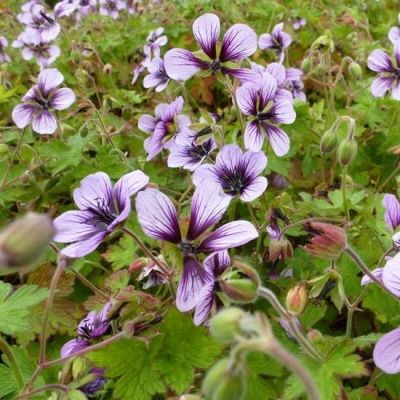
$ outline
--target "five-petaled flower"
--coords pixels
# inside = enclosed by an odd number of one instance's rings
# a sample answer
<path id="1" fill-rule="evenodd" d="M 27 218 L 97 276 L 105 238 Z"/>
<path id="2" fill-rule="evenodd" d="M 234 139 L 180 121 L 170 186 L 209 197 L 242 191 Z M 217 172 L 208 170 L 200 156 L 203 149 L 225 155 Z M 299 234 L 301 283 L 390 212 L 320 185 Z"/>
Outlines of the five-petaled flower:
<path id="1" fill-rule="evenodd" d="M 289 137 L 278 125 L 279 123 L 288 124 L 293 123 L 296 117 L 292 102 L 288 100 L 285 96 L 277 96 L 278 90 L 277 80 L 269 73 L 265 72 L 262 79 L 254 83 L 247 83 L 239 87 L 236 91 L 237 100 L 240 110 L 251 118 L 246 127 L 244 138 L 246 148 L 256 152 L 261 150 L 264 140 L 264 136 L 267 136 L 274 152 L 278 156 L 283 156 L 289 151 L 290 143 Z"/>
<path id="2" fill-rule="evenodd" d="M 108 16 L 109 16 L 114 19 L 118 19 L 120 11 L 126 8 L 126 4 L 125 1 L 119 0 L 99 0 L 100 7 L 99 11 L 101 15 Z"/>
<path id="3" fill-rule="evenodd" d="M 18 105 L 13 109 L 12 116 L 14 123 L 21 129 L 26 127 L 27 125 L 32 124 L 32 130 L 40 134 L 51 134 L 55 132 L 57 128 L 57 120 L 52 111 L 55 110 L 66 110 L 75 100 L 75 96 L 72 90 L 68 88 L 57 88 L 64 80 L 63 75 L 56 69 L 44 69 L 39 74 L 37 84 L 28 91 L 22 99 L 23 103 Z"/>
<path id="4" fill-rule="evenodd" d="M 165 68 L 168 74 L 172 79 L 180 81 L 185 81 L 201 70 L 210 72 L 214 74 L 218 72 L 246 80 L 250 79 L 255 75 L 252 71 L 242 68 L 234 68 L 226 64 L 235 61 L 241 61 L 250 56 L 257 50 L 257 37 L 255 32 L 248 26 L 244 24 L 234 24 L 224 35 L 221 46 L 220 51 L 217 50 L 217 43 L 220 33 L 220 20 L 215 14 L 205 14 L 196 19 L 193 24 L 193 33 L 199 45 L 207 58 L 198 56 L 187 50 L 178 48 L 169 50 L 164 56 Z"/>
<path id="5" fill-rule="evenodd" d="M 176 303 L 179 311 L 189 311 L 196 306 L 199 293 L 206 282 L 206 274 L 199 261 L 199 255 L 225 250 L 245 244 L 258 237 L 258 232 L 250 222 L 242 220 L 230 222 L 218 228 L 211 233 L 205 234 L 208 229 L 219 222 L 229 205 L 231 197 L 223 193 L 217 184 L 202 185 L 195 190 L 192 198 L 189 224 L 186 236 L 182 235 L 176 208 L 171 200 L 158 190 L 150 188 L 140 192 L 136 198 L 136 209 L 139 222 L 147 235 L 157 240 L 167 241 L 176 244 L 183 255 L 183 273 L 178 287 Z"/>
<path id="6" fill-rule="evenodd" d="M 162 59 L 158 57 L 154 57 L 151 61 L 146 63 L 147 69 L 149 73 L 143 80 L 143 86 L 146 88 L 151 88 L 155 87 L 155 92 L 160 92 L 164 90 L 167 86 L 170 79 L 165 70 L 164 63 Z"/>
<path id="7" fill-rule="evenodd" d="M 244 154 L 238 145 L 230 144 L 232 145 L 225 145 L 217 155 L 215 165 L 209 164 L 205 164 L 197 168 L 193 175 L 193 181 L 196 186 L 207 184 L 211 181 L 220 185 L 225 193 L 231 196 L 240 196 L 240 199 L 246 202 L 251 202 L 263 194 L 267 187 L 268 183 L 266 178 L 258 175 L 265 169 L 267 162 L 267 158 L 262 151 L 258 152 L 247 151 Z"/>
<path id="8" fill-rule="evenodd" d="M 283 63 L 284 57 L 284 49 L 290 46 L 292 40 L 291 36 L 287 33 L 283 31 L 283 23 L 278 23 L 280 24 L 275 25 L 273 29 L 271 34 L 267 33 L 261 35 L 258 42 L 259 48 L 263 50 L 268 49 L 276 51 L 279 57 L 279 61 Z"/>
<path id="9" fill-rule="evenodd" d="M 106 236 L 114 230 L 116 226 L 128 218 L 131 210 L 131 202 L 130 197 L 148 184 L 150 178 L 138 169 L 121 177 L 113 188 L 108 175 L 103 172 L 98 172 L 85 177 L 81 182 L 81 186 L 73 191 L 74 201 L 80 210 L 67 211 L 53 221 L 57 232 L 54 238 L 55 242 L 72 243 L 60 251 L 63 255 L 73 258 L 83 257 L 95 250 Z"/>

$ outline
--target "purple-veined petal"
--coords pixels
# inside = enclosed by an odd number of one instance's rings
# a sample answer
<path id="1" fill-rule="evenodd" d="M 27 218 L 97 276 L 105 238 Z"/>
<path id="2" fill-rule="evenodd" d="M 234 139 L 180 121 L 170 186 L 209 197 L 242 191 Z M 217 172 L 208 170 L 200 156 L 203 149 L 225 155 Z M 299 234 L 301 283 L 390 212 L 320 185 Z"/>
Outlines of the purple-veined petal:
<path id="1" fill-rule="evenodd" d="M 264 135 L 260 128 L 258 121 L 252 121 L 247 124 L 246 129 L 244 136 L 245 148 L 255 152 L 261 151 L 264 140 Z"/>
<path id="2" fill-rule="evenodd" d="M 277 81 L 269 72 L 264 72 L 262 78 L 262 82 L 260 92 L 260 100 L 258 108 L 261 111 L 265 108 L 270 101 L 275 97 L 277 90 L 278 86 Z"/>
<path id="3" fill-rule="evenodd" d="M 263 124 L 264 127 L 268 136 L 268 138 L 272 148 L 277 156 L 279 157 L 283 156 L 287 154 L 290 148 L 290 140 L 286 133 L 279 127 L 267 124 Z"/>
<path id="4" fill-rule="evenodd" d="M 198 250 L 200 252 L 210 252 L 226 250 L 232 248 L 245 244 L 258 237 L 258 233 L 255 227 L 250 222 L 242 220 L 238 220 L 226 224 L 217 229 L 213 232 L 199 245 Z"/>
<path id="5" fill-rule="evenodd" d="M 144 232 L 149 236 L 157 240 L 162 240 L 174 243 L 179 243 L 181 240 L 181 236 L 177 213 L 174 205 L 172 202 L 166 195 L 155 189 L 149 188 L 140 192 L 139 192 L 136 198 L 136 209 L 139 222 Z"/>
<path id="6" fill-rule="evenodd" d="M 12 114 L 12 118 L 17 127 L 21 129 L 25 128 L 25 127 L 31 123 L 33 114 L 36 110 L 37 112 L 37 107 L 33 106 L 29 104 L 19 104 L 13 109 Z"/>
<path id="7" fill-rule="evenodd" d="M 184 102 L 183 96 L 179 96 L 172 102 L 168 104 L 166 103 L 159 104 L 155 109 L 155 114 L 158 119 L 167 122 L 172 122 L 175 116 L 181 112 L 183 108 Z"/>
<path id="8" fill-rule="evenodd" d="M 258 40 L 258 47 L 262 50 L 272 48 L 275 46 L 274 40 L 271 34 L 266 33 L 261 35 L 260 36 Z"/>
<path id="9" fill-rule="evenodd" d="M 385 51 L 377 49 L 378 50 L 375 50 L 369 55 L 368 60 L 368 67 L 372 70 L 376 72 L 392 72 L 393 70 L 393 66 L 391 60 L 389 56 Z"/>
<path id="10" fill-rule="evenodd" d="M 266 71 L 267 72 L 273 76 L 276 80 L 278 84 L 278 85 L 282 85 L 286 78 L 287 79 L 287 72 L 286 74 L 285 67 L 281 64 L 276 62 L 272 63 L 271 63 L 267 66 Z"/>
<path id="11" fill-rule="evenodd" d="M 252 55 L 257 49 L 257 36 L 253 29 L 248 26 L 244 24 L 236 24 L 229 28 L 225 34 L 222 41 L 222 45 L 220 54 L 220 58 L 221 62 L 232 61 L 240 61 Z"/>
<path id="12" fill-rule="evenodd" d="M 52 134 L 56 131 L 57 127 L 57 122 L 56 117 L 49 111 L 44 109 L 32 116 L 32 129 L 36 132 L 40 134 Z"/>
<path id="13" fill-rule="evenodd" d="M 240 199 L 245 202 L 250 202 L 254 200 L 263 194 L 267 188 L 268 184 L 267 178 L 263 177 L 256 177 L 252 182 L 248 184 L 241 194 Z"/>
<path id="14" fill-rule="evenodd" d="M 216 285 L 214 281 L 210 282 L 207 282 L 202 288 L 198 296 L 195 308 L 194 319 L 194 323 L 198 326 L 204 323 L 208 318 L 211 312 L 214 301 L 215 291 L 215 287 Z"/>
<path id="15" fill-rule="evenodd" d="M 107 233 L 108 232 L 101 231 L 91 236 L 86 239 L 72 244 L 66 247 L 61 250 L 61 254 L 71 258 L 78 258 L 86 256 L 92 252 L 100 245 Z"/>
<path id="16" fill-rule="evenodd" d="M 371 92 L 374 97 L 383 97 L 390 88 L 395 80 L 395 78 L 391 77 L 383 77 L 379 76 L 373 80 L 371 87 Z"/>
<path id="17" fill-rule="evenodd" d="M 255 84 L 247 83 L 237 88 L 236 92 L 236 96 L 239 108 L 246 115 L 257 115 L 257 110 L 258 88 Z"/>
<path id="18" fill-rule="evenodd" d="M 290 124 L 294 122 L 296 118 L 296 115 L 292 102 L 284 100 L 283 101 L 279 101 L 275 102 L 270 112 L 270 113 L 274 116 L 270 119 L 277 123 Z"/>
<path id="19" fill-rule="evenodd" d="M 245 68 L 236 68 L 222 67 L 221 71 L 224 73 L 234 77 L 238 79 L 242 83 L 240 84 L 250 83 L 254 83 L 258 82 L 259 78 L 259 75 L 255 72 L 249 69 Z"/>
<path id="20" fill-rule="evenodd" d="M 389 39 L 392 43 L 394 46 L 400 39 L 400 28 L 398 27 L 393 27 L 389 30 L 388 37 Z"/>
<path id="21" fill-rule="evenodd" d="M 164 56 L 164 63 L 165 69 L 167 73 L 170 78 L 179 81 L 185 81 L 189 79 L 198 72 L 209 68 L 209 63 L 199 59 L 186 49 L 176 49 L 172 49 L 166 52 Z"/>
<path id="22" fill-rule="evenodd" d="M 123 186 L 126 190 L 126 192 L 129 197 L 137 193 L 141 189 L 149 183 L 149 177 L 140 170 L 137 170 L 124 175 L 118 180 L 113 189 L 114 196 L 117 198 L 120 197 L 122 188 Z"/>
<path id="23" fill-rule="evenodd" d="M 193 185 L 198 186 L 204 182 L 205 181 L 210 181 L 214 183 L 219 183 L 215 166 L 210 164 L 204 164 L 196 169 L 192 176 Z"/>
<path id="24" fill-rule="evenodd" d="M 209 56 L 213 61 L 216 57 L 216 47 L 217 41 L 219 37 L 220 31 L 220 20 L 215 14 L 207 13 L 196 19 L 193 24 L 193 33 L 203 52 Z"/>
<path id="25" fill-rule="evenodd" d="M 245 168 L 245 175 L 249 177 L 255 177 L 259 175 L 265 168 L 267 164 L 267 158 L 263 151 L 257 152 L 247 151 L 244 155 L 243 160 L 243 164 Z"/>
<path id="26" fill-rule="evenodd" d="M 84 349 L 90 345 L 91 344 L 87 341 L 83 339 L 73 339 L 67 342 L 62 346 L 60 354 L 62 358 L 67 357 L 78 352 L 79 351 Z"/>
<path id="27" fill-rule="evenodd" d="M 400 328 L 397 328 L 381 337 L 377 342 L 374 348 L 373 353 L 373 358 L 376 365 L 383 371 L 388 374 L 395 374 L 400 372 Z"/>
<path id="28" fill-rule="evenodd" d="M 35 55 L 36 54 L 34 50 L 28 47 L 23 47 L 21 52 L 23 60 L 31 60 Z"/>
<path id="29" fill-rule="evenodd" d="M 75 95 L 73 91 L 71 89 L 67 88 L 63 88 L 55 90 L 52 94 L 51 94 L 49 99 L 50 105 L 54 108 L 58 110 L 62 110 L 66 109 L 72 105 L 70 104 L 73 104 L 75 100 Z"/>
<path id="30" fill-rule="evenodd" d="M 63 82 L 64 78 L 62 74 L 56 69 L 55 68 L 51 68 L 49 69 L 45 69 L 41 71 L 38 77 L 38 85 L 43 95 L 46 96 L 48 95 L 50 91 L 57 87 Z"/>
<path id="31" fill-rule="evenodd" d="M 370 271 L 372 275 L 376 277 L 379 281 L 382 281 L 382 278 L 383 268 L 377 268 L 374 270 Z M 374 282 L 368 275 L 364 275 L 362 278 L 361 282 L 361 286 L 364 286 L 368 284 L 374 283 Z"/>
<path id="32" fill-rule="evenodd" d="M 399 101 L 400 99 L 400 80 L 398 79 L 396 79 L 392 88 L 392 90 L 391 94 L 394 99 Z"/>
<path id="33" fill-rule="evenodd" d="M 220 220 L 227 209 L 229 205 L 231 198 L 224 193 L 223 192 L 221 187 L 211 182 L 207 182 L 207 184 L 197 187 L 192 197 L 190 219 L 187 237 L 188 240 L 193 240 L 200 236 L 203 232 Z"/>
<path id="34" fill-rule="evenodd" d="M 139 119 L 138 124 L 139 129 L 145 132 L 150 133 L 154 132 L 156 125 L 156 119 L 152 116 L 148 114 L 144 114 L 146 115 L 142 115 Z"/>
<path id="35" fill-rule="evenodd" d="M 184 257 L 184 262 L 182 276 L 178 286 L 176 300 L 176 305 L 178 309 L 182 312 L 190 311 L 194 308 L 196 304 L 201 290 L 205 283 L 205 274 L 203 269 L 193 257 L 188 256 Z"/>
<path id="36" fill-rule="evenodd" d="M 168 133 L 166 124 L 162 120 L 156 125 L 153 135 L 148 138 L 144 141 L 144 148 L 148 155 L 147 160 L 150 160 L 160 153 L 168 144 L 163 140 L 167 137 Z"/>
<path id="37" fill-rule="evenodd" d="M 222 147 L 219 153 L 217 154 L 215 166 L 217 175 L 222 175 L 222 177 L 228 174 L 234 175 L 237 171 L 242 165 L 244 160 L 244 156 L 242 151 L 238 145 L 234 144 L 230 144 Z"/>
<path id="38" fill-rule="evenodd" d="M 210 255 L 204 260 L 203 265 L 209 276 L 213 276 L 213 280 L 220 275 L 225 271 L 225 269 L 229 267 L 231 262 L 228 251 L 225 250 L 214 253 Z"/>
<path id="39" fill-rule="evenodd" d="M 390 226 L 394 231 L 400 224 L 400 203 L 396 196 L 392 194 L 385 194 L 382 203 L 385 210 L 384 218 L 387 225 Z"/>
<path id="40" fill-rule="evenodd" d="M 388 260 L 385 265 L 382 272 L 382 281 L 384 285 L 389 291 L 395 295 L 400 298 L 400 252 L 396 256 Z"/>

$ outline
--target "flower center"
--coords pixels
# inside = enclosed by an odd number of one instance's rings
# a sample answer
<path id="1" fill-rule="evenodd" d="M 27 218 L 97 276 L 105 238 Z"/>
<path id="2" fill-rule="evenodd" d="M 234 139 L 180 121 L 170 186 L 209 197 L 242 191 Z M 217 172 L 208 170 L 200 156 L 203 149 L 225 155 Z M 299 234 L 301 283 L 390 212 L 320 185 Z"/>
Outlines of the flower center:
<path id="1" fill-rule="evenodd" d="M 185 255 L 196 254 L 197 250 L 195 245 L 191 242 L 185 239 L 186 240 L 181 241 L 178 245 L 179 250 Z"/>
<path id="2" fill-rule="evenodd" d="M 212 72 L 212 74 L 214 74 L 220 70 L 221 70 L 222 65 L 219 59 L 216 59 L 212 61 L 210 68 Z"/>

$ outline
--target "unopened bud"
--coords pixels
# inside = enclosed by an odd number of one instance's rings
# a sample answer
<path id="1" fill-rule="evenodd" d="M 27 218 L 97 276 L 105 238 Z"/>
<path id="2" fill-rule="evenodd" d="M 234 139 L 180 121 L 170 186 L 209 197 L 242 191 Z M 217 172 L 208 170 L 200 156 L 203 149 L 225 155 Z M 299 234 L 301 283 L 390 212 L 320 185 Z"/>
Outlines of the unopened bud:
<path id="1" fill-rule="evenodd" d="M 144 257 L 143 257 L 136 259 L 129 267 L 129 271 L 132 272 L 138 272 L 142 270 L 148 263 L 148 259 Z"/>
<path id="2" fill-rule="evenodd" d="M 55 232 L 51 219 L 47 215 L 30 212 L 24 216 L 14 221 L 5 228 L 0 234 L 0 268 L 9 267 L 22 267 L 31 265 L 36 261 L 49 244 Z M 0 273 L 6 272 L 2 270 Z"/>
<path id="3" fill-rule="evenodd" d="M 269 243 L 269 254 L 268 261 L 270 262 L 274 262 L 278 260 L 282 260 L 284 262 L 293 256 L 293 249 L 291 244 L 287 239 L 283 237 L 283 238 L 275 240 L 271 239 Z"/>
<path id="4" fill-rule="evenodd" d="M 224 343 L 232 343 L 235 339 L 236 335 L 240 333 L 240 324 L 242 320 L 246 315 L 244 311 L 239 308 L 233 307 L 229 307 L 223 309 L 216 314 L 211 319 L 209 323 L 211 335 L 218 341 Z"/>
<path id="5" fill-rule="evenodd" d="M 229 358 L 225 358 L 218 361 L 208 372 L 202 384 L 202 389 L 209 400 L 245 400 L 247 389 L 247 377 L 245 368 L 239 363 L 232 365 Z"/>
<path id="6" fill-rule="evenodd" d="M 286 299 L 286 307 L 291 313 L 296 315 L 301 314 L 304 309 L 307 302 L 308 297 L 306 288 L 304 283 L 300 283 L 293 288 L 288 291 Z"/>
<path id="7" fill-rule="evenodd" d="M 306 73 L 310 72 L 312 68 L 312 60 L 308 57 L 304 59 L 301 64 L 301 69 Z"/>
<path id="8" fill-rule="evenodd" d="M 312 329 L 307 333 L 307 337 L 310 341 L 315 342 L 320 342 L 323 338 L 323 336 L 321 332 L 316 329 Z"/>
<path id="9" fill-rule="evenodd" d="M 325 65 L 321 63 L 322 64 L 319 64 L 316 68 L 316 70 L 315 70 L 318 77 L 318 78 L 323 79 L 325 77 L 326 69 Z"/>
<path id="10" fill-rule="evenodd" d="M 360 80 L 362 77 L 362 70 L 361 66 L 357 63 L 353 61 L 352 61 L 349 66 L 349 73 L 350 77 L 354 80 Z"/>
<path id="11" fill-rule="evenodd" d="M 338 136 L 337 134 L 334 130 L 330 129 L 324 133 L 321 138 L 320 145 L 320 147 L 321 153 L 325 154 L 330 152 L 334 150 L 336 147 L 338 143 Z"/>
<path id="12" fill-rule="evenodd" d="M 105 64 L 103 68 L 103 72 L 107 75 L 111 75 L 112 71 L 112 65 L 108 63 L 106 64 Z"/>
<path id="13" fill-rule="evenodd" d="M 338 147 L 338 160 L 341 166 L 343 167 L 347 166 L 353 161 L 356 156 L 357 152 L 357 148 L 358 148 L 356 140 L 347 138 L 340 142 L 340 143 Z"/>
<path id="14" fill-rule="evenodd" d="M 219 282 L 221 289 L 230 300 L 240 303 L 245 303 L 254 302 L 258 296 L 258 289 L 260 285 L 260 280 L 258 274 L 255 269 L 242 262 L 235 261 L 233 270 L 224 274 Z"/>

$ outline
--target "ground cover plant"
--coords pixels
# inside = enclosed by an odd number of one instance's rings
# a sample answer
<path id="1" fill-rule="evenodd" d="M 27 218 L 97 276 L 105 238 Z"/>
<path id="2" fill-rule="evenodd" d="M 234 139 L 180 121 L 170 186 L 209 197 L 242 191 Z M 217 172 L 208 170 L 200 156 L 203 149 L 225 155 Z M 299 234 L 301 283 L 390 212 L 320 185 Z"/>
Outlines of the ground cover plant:
<path id="1" fill-rule="evenodd" d="M 400 7 L 396 1 L 227 1 L 31 0 L 27 2 L 4 0 L 0 5 L 0 399 L 250 400 L 289 399 L 398 399 L 400 395 L 400 202 L 399 198 L 400 64 Z"/>

